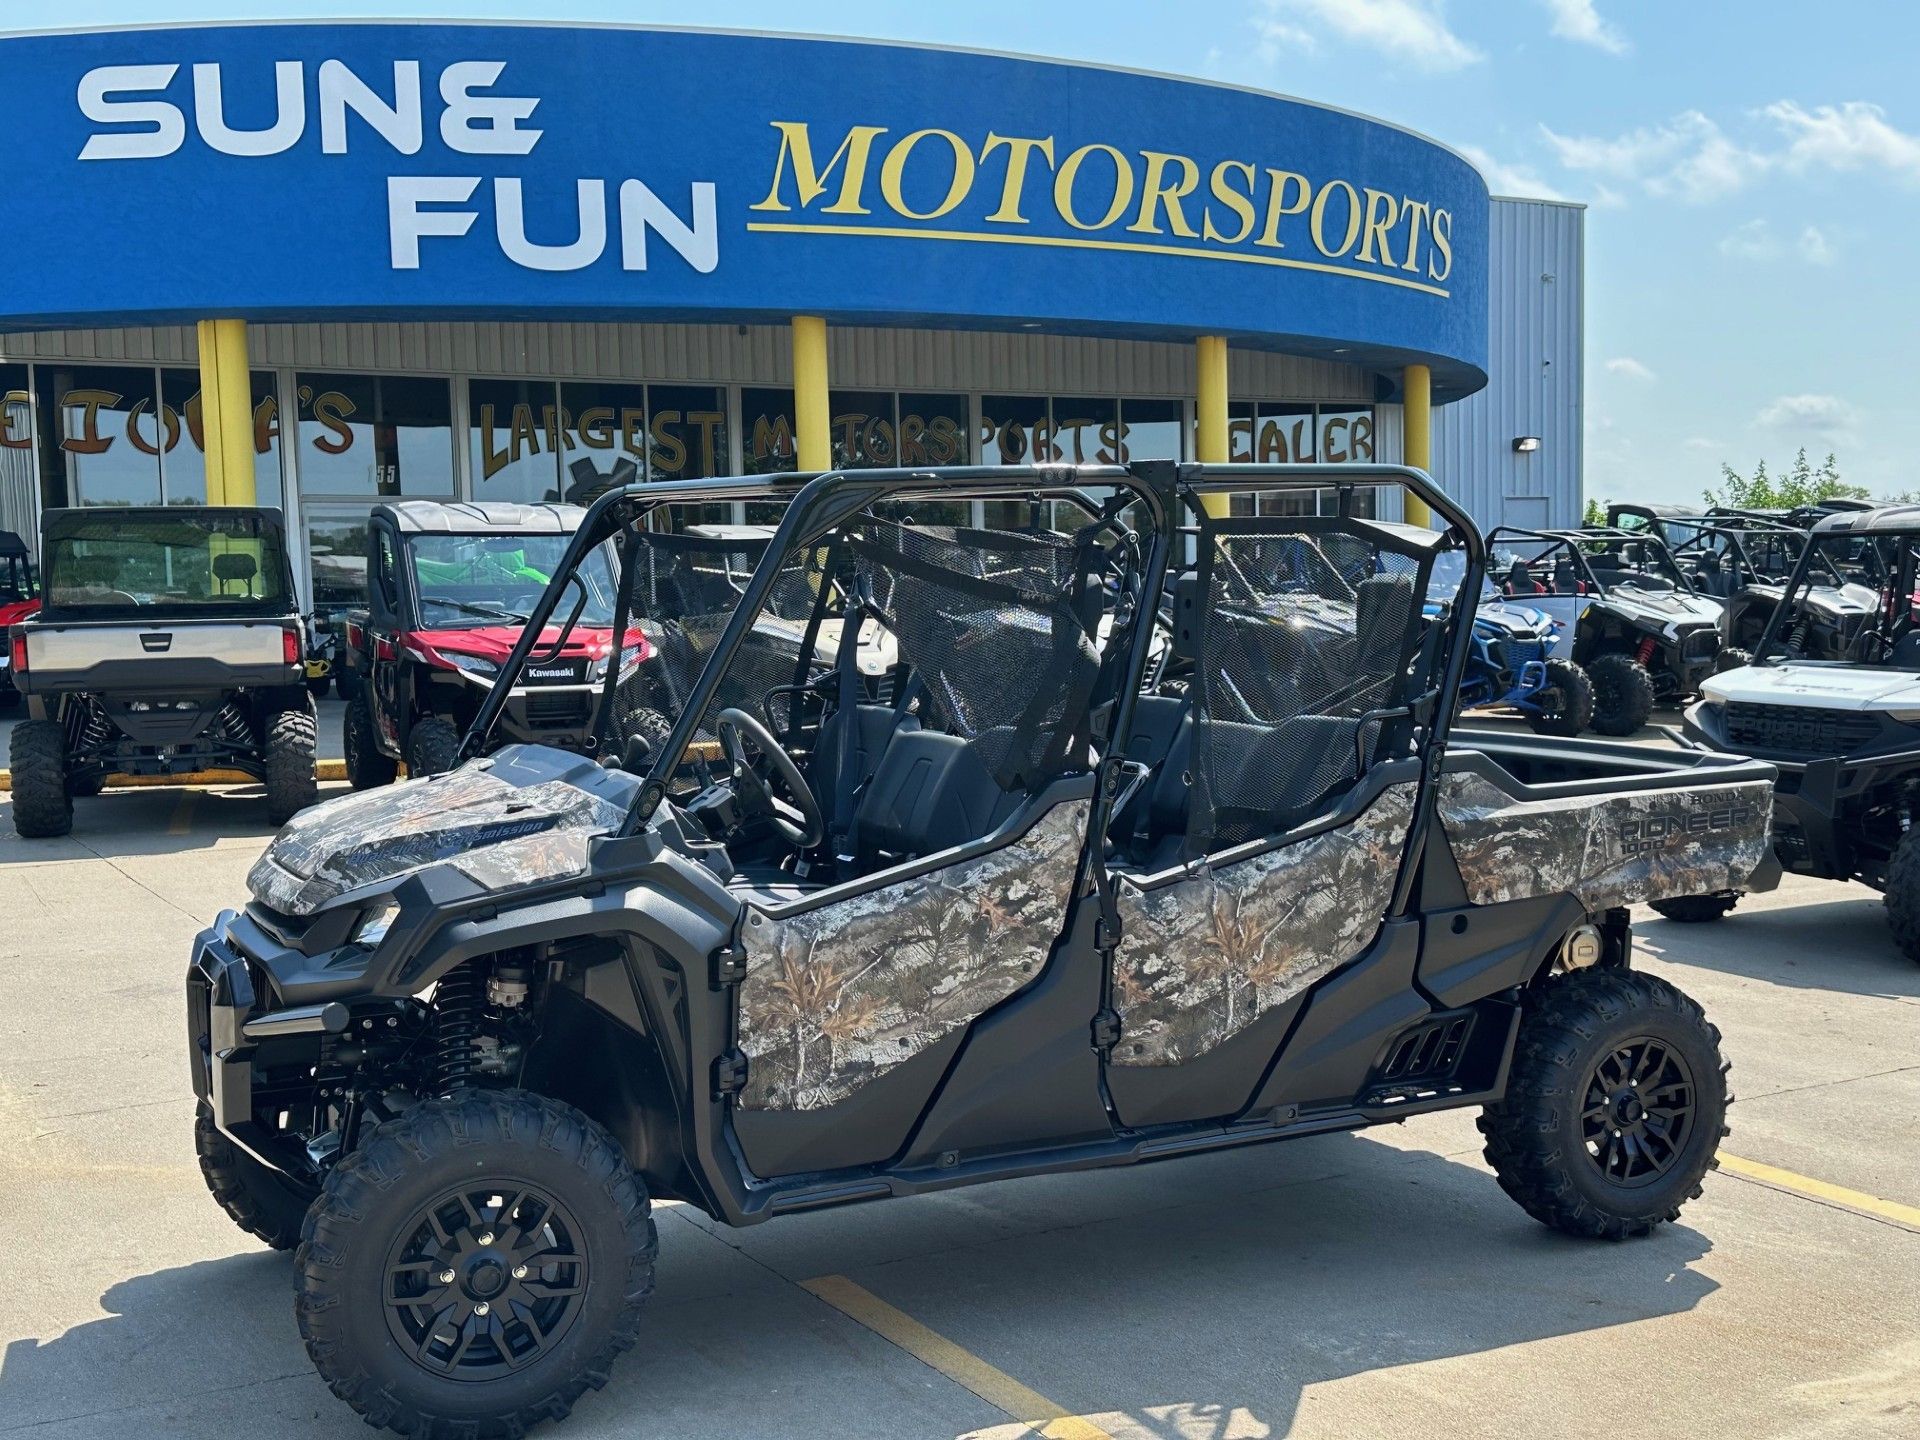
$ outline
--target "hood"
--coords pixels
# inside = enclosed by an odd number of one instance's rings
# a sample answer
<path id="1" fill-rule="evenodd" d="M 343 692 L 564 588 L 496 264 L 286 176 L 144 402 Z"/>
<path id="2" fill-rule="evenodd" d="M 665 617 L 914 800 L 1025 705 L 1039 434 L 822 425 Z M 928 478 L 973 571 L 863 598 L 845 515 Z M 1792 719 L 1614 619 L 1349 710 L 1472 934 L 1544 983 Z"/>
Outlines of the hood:
<path id="1" fill-rule="evenodd" d="M 1879 607 L 1879 594 L 1870 587 L 1849 584 L 1840 587 L 1822 586 L 1809 587 L 1803 594 L 1803 603 L 1809 607 L 1844 615 L 1863 615 L 1877 611 Z"/>
<path id="2" fill-rule="evenodd" d="M 1634 586 L 1616 584 L 1608 589 L 1599 602 L 1621 613 L 1662 627 L 1670 634 L 1679 628 L 1699 623 L 1718 625 L 1725 607 L 1719 601 L 1704 596 L 1677 591 L 1647 591 Z"/>
<path id="3" fill-rule="evenodd" d="M 1920 710 L 1920 674 L 1901 670 L 1833 664 L 1790 663 L 1775 665 L 1740 667 L 1709 677 L 1701 685 L 1702 696 L 1708 701 L 1780 705 L 1854 711 L 1872 711 L 1899 708 Z"/>
<path id="4" fill-rule="evenodd" d="M 506 624 L 438 629 L 416 629 L 407 634 L 411 642 L 440 653 L 475 656 L 497 665 L 504 662 L 520 639 L 524 627 Z M 605 657 L 611 648 L 612 628 L 576 625 L 555 658 L 598 660 Z M 627 633 L 627 646 L 641 646 L 640 660 L 645 661 L 653 651 L 641 629 L 630 627 Z M 560 630 L 556 625 L 542 629 L 540 645 L 549 647 Z"/>
<path id="5" fill-rule="evenodd" d="M 1483 601 L 1476 611 L 1476 625 L 1483 624 L 1510 637 L 1539 638 L 1551 638 L 1560 625 L 1545 611 L 1507 601 Z"/>
<path id="6" fill-rule="evenodd" d="M 346 892 L 446 863 L 488 888 L 508 889 L 585 872 L 590 841 L 617 828 L 639 789 L 639 779 L 564 751 L 541 746 L 513 745 L 444 774 L 344 796 L 300 812 L 276 837 L 248 875 L 249 888 L 257 901 L 283 914 L 309 916 Z"/>

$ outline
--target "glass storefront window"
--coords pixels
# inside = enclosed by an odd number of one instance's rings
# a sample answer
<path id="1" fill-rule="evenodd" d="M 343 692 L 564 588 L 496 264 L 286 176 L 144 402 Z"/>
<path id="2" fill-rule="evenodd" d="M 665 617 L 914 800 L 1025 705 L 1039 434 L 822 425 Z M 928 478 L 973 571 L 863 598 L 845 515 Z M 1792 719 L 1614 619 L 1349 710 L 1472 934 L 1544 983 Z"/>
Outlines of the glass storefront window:
<path id="1" fill-rule="evenodd" d="M 743 467 L 746 474 L 790 473 L 798 469 L 793 424 L 793 390 L 749 387 L 741 391 L 741 417 L 744 434 Z"/>
<path id="2" fill-rule="evenodd" d="M 1259 405 L 1252 458 L 1259 463 L 1314 463 L 1319 460 L 1314 407 L 1309 404 L 1263 402 Z"/>
<path id="3" fill-rule="evenodd" d="M 648 472 L 653 480 L 678 480 L 714 477 L 727 474 L 730 467 L 726 395 L 723 387 L 651 385 L 646 389 L 650 410 Z"/>
<path id="4" fill-rule="evenodd" d="M 166 504 L 205 504 L 206 498 L 205 426 L 199 370 L 169 367 L 161 372 L 161 419 L 164 438 L 163 479 Z M 252 371 L 250 377 L 255 463 L 255 491 L 258 504 L 271 506 L 281 503 L 278 399 L 274 372 Z"/>
<path id="5" fill-rule="evenodd" d="M 1319 454 L 1321 459 L 1329 463 L 1368 462 L 1376 459 L 1374 441 L 1375 425 L 1373 408 L 1369 406 L 1349 407 L 1322 406 L 1318 414 Z"/>
<path id="6" fill-rule="evenodd" d="M 450 382 L 446 378 L 303 373 L 298 377 L 300 484 L 305 495 L 448 497 L 454 494 L 453 443 Z"/>
<path id="7" fill-rule="evenodd" d="M 468 387 L 469 425 L 469 474 L 472 498 L 478 501 L 544 502 L 559 499 L 561 448 L 564 422 L 557 402 L 558 387 L 552 381 L 472 380 Z"/>
<path id="8" fill-rule="evenodd" d="M 368 521 L 365 512 L 310 515 L 307 524 L 307 551 L 311 574 L 312 611 L 317 614 L 330 614 L 343 610 L 367 605 L 367 579 L 366 556 Z"/>
<path id="9" fill-rule="evenodd" d="M 894 409 L 895 397 L 891 391 L 833 391 L 830 395 L 832 462 L 836 468 L 886 468 L 897 464 L 898 448 Z"/>
<path id="10" fill-rule="evenodd" d="M 1069 463 L 1115 463 L 1120 453 L 1119 406 L 1115 399 L 1102 397 L 1054 397 L 1052 401 L 1051 458 Z"/>
<path id="11" fill-rule="evenodd" d="M 152 505 L 162 503 L 160 460 L 162 424 L 158 411 L 157 375 L 151 367 L 75 367 L 46 365 L 37 368 L 43 474 L 49 505 Z"/>
<path id="12" fill-rule="evenodd" d="M 635 384 L 587 382 L 560 385 L 561 464 L 560 495 L 567 503 L 587 505 L 609 488 L 636 483 L 644 478 L 648 443 L 646 387 Z"/>
<path id="13" fill-rule="evenodd" d="M 1120 461 L 1155 459 L 1183 459 L 1185 448 L 1184 404 L 1179 400 L 1126 399 L 1121 402 Z"/>
<path id="14" fill-rule="evenodd" d="M 982 401 L 980 448 L 981 463 L 988 465 L 1014 465 L 1040 462 L 1051 458 L 1048 402 L 1045 396 L 985 396 Z"/>
<path id="15" fill-rule="evenodd" d="M 966 444 L 968 405 L 966 395 L 904 392 L 898 396 L 898 464 L 904 466 L 969 464 Z"/>
<path id="16" fill-rule="evenodd" d="M 18 527 L 26 544 L 37 553 L 37 536 L 25 532 L 31 530 L 38 485 L 37 468 L 33 451 L 31 376 L 27 366 L 0 364 L 0 528 Z"/>

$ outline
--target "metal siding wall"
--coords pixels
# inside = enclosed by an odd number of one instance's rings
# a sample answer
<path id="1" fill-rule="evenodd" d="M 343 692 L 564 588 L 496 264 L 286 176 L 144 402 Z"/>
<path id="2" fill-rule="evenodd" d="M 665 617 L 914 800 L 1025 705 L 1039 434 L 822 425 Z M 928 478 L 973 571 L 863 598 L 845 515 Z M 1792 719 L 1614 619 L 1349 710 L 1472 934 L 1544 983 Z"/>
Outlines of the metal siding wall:
<path id="1" fill-rule="evenodd" d="M 260 324 L 249 328 L 249 360 L 254 367 L 358 370 L 782 385 L 791 383 L 790 343 L 786 326 L 427 322 L 403 324 Z M 1011 333 L 834 326 L 829 332 L 831 376 L 836 387 L 1138 396 L 1191 396 L 1195 386 L 1191 345 Z M 192 327 L 96 330 L 0 336 L 0 357 L 11 360 L 138 361 L 192 365 L 197 355 Z M 1233 393 L 1258 398 L 1365 402 L 1373 394 L 1372 377 L 1355 367 L 1264 352 L 1236 351 L 1231 356 Z"/>
<path id="2" fill-rule="evenodd" d="M 1582 511 L 1584 336 L 1584 207 L 1549 202 L 1495 198 L 1490 216 L 1489 383 L 1482 392 L 1435 410 L 1434 462 L 1436 479 L 1488 529 L 1502 523 L 1577 525 Z M 1529 435 L 1541 437 L 1541 449 L 1528 456 L 1515 453 L 1513 439 Z"/>

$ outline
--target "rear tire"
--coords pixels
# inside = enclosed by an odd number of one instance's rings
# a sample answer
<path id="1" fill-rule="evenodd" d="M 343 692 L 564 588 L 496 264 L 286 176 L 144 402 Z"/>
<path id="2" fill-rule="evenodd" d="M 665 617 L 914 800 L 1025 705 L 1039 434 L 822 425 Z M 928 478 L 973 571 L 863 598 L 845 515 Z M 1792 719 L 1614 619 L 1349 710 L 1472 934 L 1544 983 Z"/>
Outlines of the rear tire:
<path id="1" fill-rule="evenodd" d="M 277 827 L 285 823 L 301 810 L 317 802 L 316 759 L 317 721 L 311 710 L 282 710 L 268 717 L 262 757 L 269 822 Z"/>
<path id="2" fill-rule="evenodd" d="M 1737 905 L 1740 897 L 1732 894 L 1674 897 L 1650 902 L 1651 908 L 1668 920 L 1683 923 L 1707 923 L 1717 921 L 1727 916 Z"/>
<path id="3" fill-rule="evenodd" d="M 610 1134 L 579 1112 L 552 1099 L 520 1091 L 467 1091 L 449 1099 L 428 1101 L 369 1131 L 360 1147 L 332 1170 L 307 1218 L 297 1258 L 296 1315 L 310 1358 L 331 1389 L 371 1424 L 412 1436 L 518 1437 L 539 1420 L 561 1420 L 586 1389 L 604 1386 L 613 1361 L 636 1342 L 642 1304 L 651 1292 L 657 1241 L 646 1194 Z M 389 1303 L 395 1295 L 424 1297 L 418 1305 Z M 460 1278 L 442 1286 L 442 1266 Z"/>
<path id="4" fill-rule="evenodd" d="M 64 728 L 56 721 L 24 719 L 13 727 L 10 738 L 12 813 L 17 834 L 25 838 L 43 838 L 67 835 L 72 827 L 73 809 L 67 781 L 67 753 Z"/>
<path id="5" fill-rule="evenodd" d="M 416 778 L 449 772 L 457 761 L 461 735 L 449 719 L 438 715 L 421 718 L 412 726 L 407 745 L 407 764 L 410 777 Z"/>
<path id="6" fill-rule="evenodd" d="M 1556 976 L 1536 989 L 1523 1016 L 1505 1097 L 1484 1110 L 1478 1126 L 1486 1139 L 1485 1155 L 1506 1193 L 1539 1222 L 1573 1236 L 1616 1240 L 1643 1235 L 1678 1217 L 1685 1202 L 1699 1195 L 1704 1175 L 1714 1167 L 1730 1097 L 1717 1032 L 1691 998 L 1657 977 L 1608 966 Z"/>
<path id="7" fill-rule="evenodd" d="M 1897 843 L 1888 869 L 1885 899 L 1889 927 L 1896 945 L 1910 961 L 1920 962 L 1920 831 L 1908 831 Z"/>
<path id="8" fill-rule="evenodd" d="M 397 762 L 378 749 L 370 703 L 361 693 L 348 700 L 342 721 L 344 762 L 348 780 L 353 790 L 366 790 L 393 783 L 397 774 Z"/>
<path id="9" fill-rule="evenodd" d="M 1630 655 L 1614 652 L 1597 656 L 1586 667 L 1594 695 L 1592 727 L 1601 734 L 1618 737 L 1632 736 L 1646 724 L 1655 703 L 1655 692 L 1652 678 L 1647 669 Z"/>
<path id="10" fill-rule="evenodd" d="M 291 1250 L 299 1243 L 302 1224 L 314 1194 L 245 1153 L 216 1127 L 210 1105 L 199 1104 L 194 1123 L 195 1147 L 201 1173 L 212 1198 L 238 1227 L 276 1250 Z"/>
<path id="11" fill-rule="evenodd" d="M 1533 699 L 1539 705 L 1550 690 L 1558 697 L 1552 715 L 1529 710 L 1525 716 L 1531 728 L 1538 734 L 1570 738 L 1581 734 L 1592 722 L 1595 702 L 1593 683 L 1583 668 L 1571 660 L 1552 659 L 1545 661 L 1548 686 Z"/>

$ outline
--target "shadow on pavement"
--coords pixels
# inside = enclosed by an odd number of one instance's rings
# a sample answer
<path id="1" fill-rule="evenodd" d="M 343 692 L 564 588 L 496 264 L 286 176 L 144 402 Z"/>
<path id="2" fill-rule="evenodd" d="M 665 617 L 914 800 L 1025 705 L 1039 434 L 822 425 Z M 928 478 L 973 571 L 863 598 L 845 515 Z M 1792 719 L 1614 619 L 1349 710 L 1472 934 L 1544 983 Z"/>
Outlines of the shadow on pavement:
<path id="1" fill-rule="evenodd" d="M 1735 910 L 1728 919 L 1708 924 L 1682 924 L 1649 914 L 1635 921 L 1636 944 L 1663 960 L 1784 986 L 1876 997 L 1920 998 L 1920 968 L 1897 948 L 1887 925 L 1883 903 L 1878 896 L 1859 889 L 1846 897 L 1806 904 Z"/>
<path id="2" fill-rule="evenodd" d="M 75 799 L 73 830 L 65 837 L 23 839 L 13 829 L 11 795 L 0 794 L 0 863 L 40 863 L 97 858 L 159 857 L 204 850 L 228 840 L 255 841 L 262 850 L 278 829 L 268 823 L 263 788 L 255 783 L 207 786 L 147 786 L 105 790 L 98 796 Z M 349 791 L 344 782 L 328 782 L 318 787 L 321 801 Z"/>

